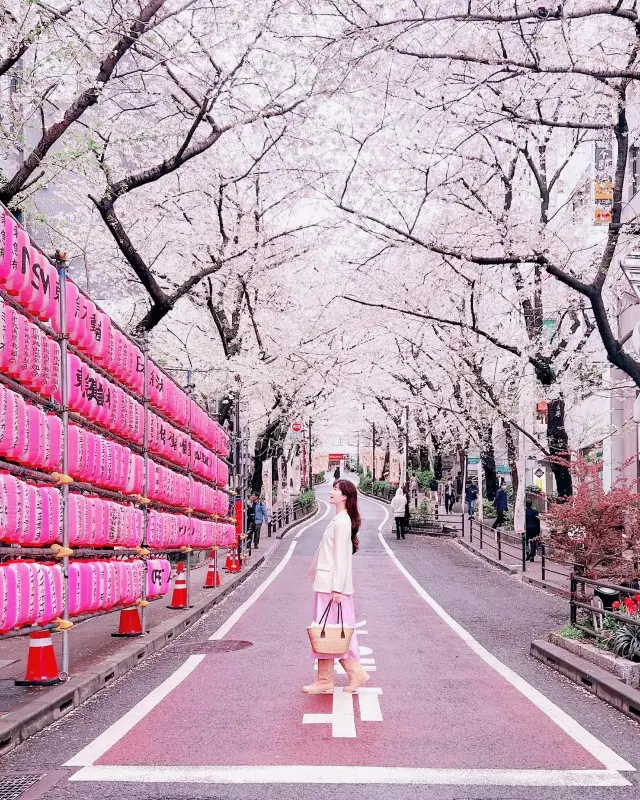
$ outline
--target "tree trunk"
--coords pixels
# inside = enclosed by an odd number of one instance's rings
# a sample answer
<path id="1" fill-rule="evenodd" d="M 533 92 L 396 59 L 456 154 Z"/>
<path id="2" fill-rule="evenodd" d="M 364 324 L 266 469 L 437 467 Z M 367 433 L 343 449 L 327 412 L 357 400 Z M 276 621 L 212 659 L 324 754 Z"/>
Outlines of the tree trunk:
<path id="1" fill-rule="evenodd" d="M 379 480 L 383 481 L 388 480 L 390 472 L 390 447 L 388 442 L 385 451 L 384 461 L 381 474 Z"/>
<path id="2" fill-rule="evenodd" d="M 519 483 L 518 472 L 518 455 L 516 443 L 513 434 L 510 423 L 506 420 L 502 418 L 502 423 L 507 449 L 507 459 L 510 471 L 514 498 L 517 492 Z"/>
<path id="3" fill-rule="evenodd" d="M 262 465 L 273 453 L 276 449 L 276 455 L 280 455 L 281 451 L 280 442 L 281 444 L 280 418 L 270 423 L 256 439 L 253 462 L 253 472 L 251 484 L 251 492 L 259 495 L 262 489 L 263 482 L 262 473 Z"/>
<path id="4" fill-rule="evenodd" d="M 481 466 L 484 471 L 485 480 L 484 484 L 487 500 L 494 501 L 498 486 L 498 482 L 496 469 L 495 454 L 493 442 L 493 426 L 489 424 L 483 430 L 481 457 Z"/>
<path id="5" fill-rule="evenodd" d="M 550 454 L 556 459 L 568 460 L 570 456 L 568 441 L 568 436 L 565 425 L 565 406 L 563 398 L 559 397 L 548 402 L 547 436 Z M 568 497 L 572 495 L 572 479 L 569 469 L 565 464 L 552 461 L 551 467 L 555 480 L 558 497 Z"/>
<path id="6" fill-rule="evenodd" d="M 440 444 L 436 436 L 432 431 L 431 436 L 434 452 L 433 467 L 434 475 L 436 480 L 441 480 L 443 472 L 442 467 L 442 456 Z"/>
<path id="7" fill-rule="evenodd" d="M 416 422 L 419 433 L 419 442 L 417 450 L 418 456 L 418 471 L 427 471 L 431 469 L 431 464 L 426 441 L 427 437 L 426 429 L 424 423 L 420 417 L 417 417 Z"/>

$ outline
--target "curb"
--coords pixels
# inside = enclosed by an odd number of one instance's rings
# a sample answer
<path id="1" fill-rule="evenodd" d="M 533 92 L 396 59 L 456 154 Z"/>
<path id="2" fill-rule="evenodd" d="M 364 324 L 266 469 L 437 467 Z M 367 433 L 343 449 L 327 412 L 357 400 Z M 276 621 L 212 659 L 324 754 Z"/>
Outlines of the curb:
<path id="1" fill-rule="evenodd" d="M 563 589 L 548 582 L 536 578 L 532 578 L 524 573 L 521 576 L 521 581 L 560 597 L 567 599 L 570 597 L 570 591 Z"/>
<path id="2" fill-rule="evenodd" d="M 530 655 L 558 672 L 581 687 L 636 721 L 640 721 L 640 692 L 624 683 L 610 673 L 580 657 L 544 640 L 538 640 L 531 643 Z"/>
<path id="3" fill-rule="evenodd" d="M 18 710 L 8 713 L 0 722 L 0 755 L 7 753 L 36 733 L 55 722 L 114 681 L 126 674 L 151 655 L 159 651 L 186 630 L 232 591 L 242 584 L 265 560 L 268 553 L 264 553 L 244 571 L 236 576 L 214 596 L 206 598 L 186 612 L 164 621 L 155 626 L 146 634 L 120 650 L 117 655 L 106 659 L 47 692 L 46 699 L 34 700 Z M 283 535 L 309 518 L 297 521 L 284 531 Z"/>
<path id="4" fill-rule="evenodd" d="M 516 565 L 509 565 L 499 561 L 481 551 L 459 537 L 456 540 L 459 545 L 470 552 L 484 560 L 491 565 L 507 573 L 512 575 L 516 574 L 520 571 L 520 567 Z"/>

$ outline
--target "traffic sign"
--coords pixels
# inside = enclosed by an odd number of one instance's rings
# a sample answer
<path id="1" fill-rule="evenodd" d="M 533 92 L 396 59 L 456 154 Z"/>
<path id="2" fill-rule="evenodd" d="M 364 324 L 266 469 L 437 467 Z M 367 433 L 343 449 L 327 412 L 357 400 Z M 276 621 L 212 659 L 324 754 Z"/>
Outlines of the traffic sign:
<path id="1" fill-rule="evenodd" d="M 302 431 L 303 426 L 301 422 L 294 422 L 291 427 L 293 432 L 298 433 Z"/>

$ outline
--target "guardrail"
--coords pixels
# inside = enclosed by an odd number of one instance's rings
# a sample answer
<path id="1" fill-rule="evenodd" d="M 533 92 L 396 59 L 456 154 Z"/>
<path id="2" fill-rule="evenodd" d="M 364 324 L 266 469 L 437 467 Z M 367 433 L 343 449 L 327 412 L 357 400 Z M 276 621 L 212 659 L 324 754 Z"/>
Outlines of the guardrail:
<path id="1" fill-rule="evenodd" d="M 304 506 L 296 501 L 293 503 L 284 504 L 274 511 L 270 519 L 267 524 L 267 536 L 271 537 L 290 525 L 315 513 L 317 509 L 317 501 Z"/>

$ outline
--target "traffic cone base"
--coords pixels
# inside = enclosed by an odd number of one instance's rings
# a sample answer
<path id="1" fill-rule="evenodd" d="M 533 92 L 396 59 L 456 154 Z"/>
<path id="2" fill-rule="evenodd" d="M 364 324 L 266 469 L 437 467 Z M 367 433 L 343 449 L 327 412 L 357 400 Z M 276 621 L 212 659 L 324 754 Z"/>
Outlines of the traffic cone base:
<path id="1" fill-rule="evenodd" d="M 186 578 L 184 574 L 184 566 L 182 562 L 178 562 L 177 569 L 174 581 L 174 586 L 171 603 L 167 608 L 177 610 L 182 610 L 188 608 L 187 599 L 187 587 Z"/>
<path id="2" fill-rule="evenodd" d="M 137 608 L 126 608 L 121 611 L 120 616 L 118 633 L 111 633 L 112 637 L 134 637 L 141 636 L 143 633 L 140 616 Z"/>
<path id="3" fill-rule="evenodd" d="M 219 575 L 218 574 L 216 568 L 214 557 L 211 557 L 209 563 L 205 583 L 203 587 L 206 589 L 215 588 L 220 585 Z"/>
<path id="4" fill-rule="evenodd" d="M 21 681 L 15 680 L 15 686 L 51 686 L 62 682 L 58 669 L 55 652 L 51 638 L 51 632 L 48 630 L 32 633 L 30 637 L 25 679 Z"/>

